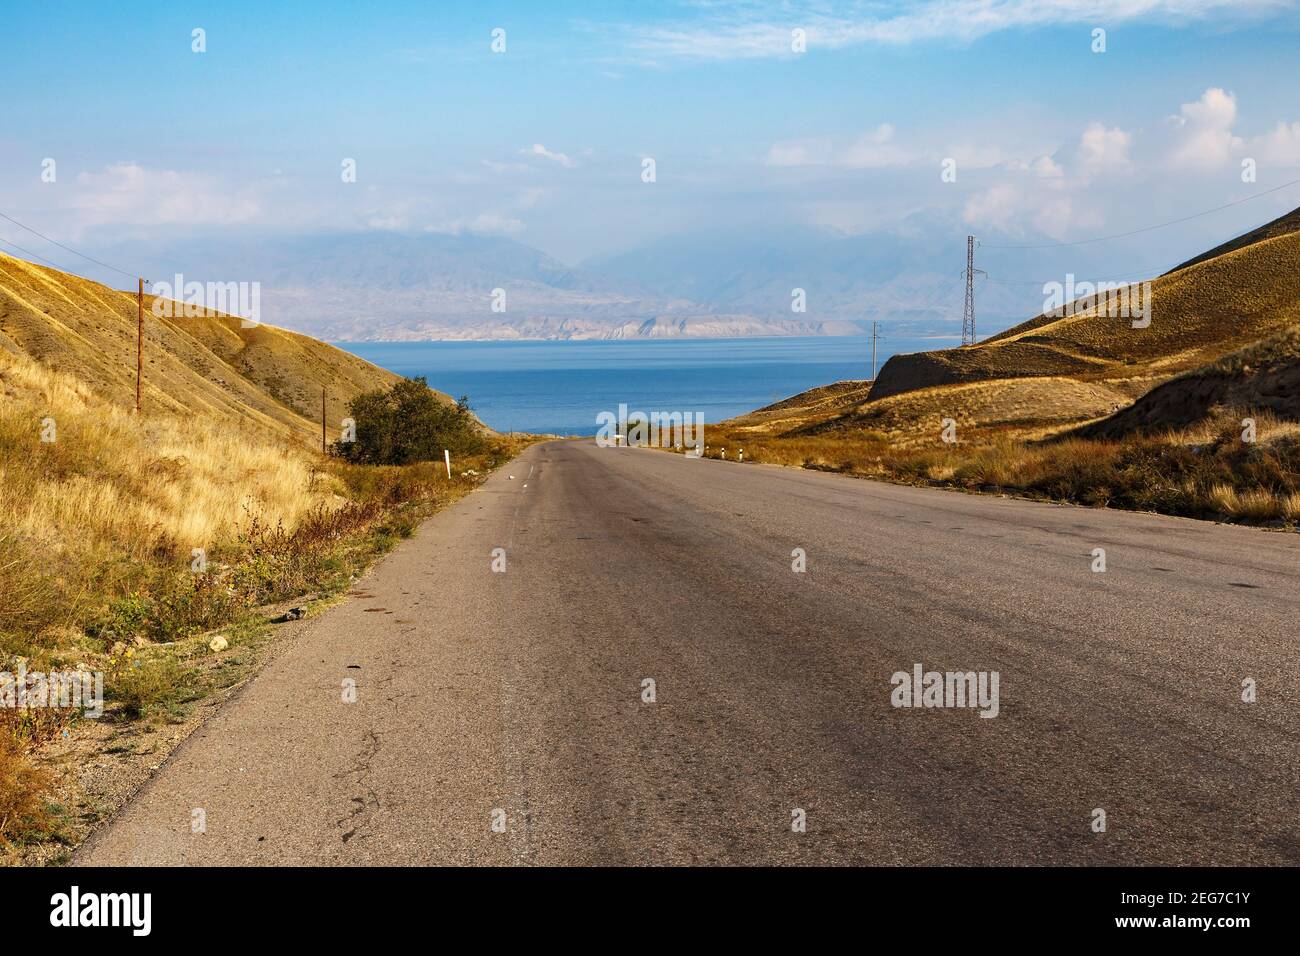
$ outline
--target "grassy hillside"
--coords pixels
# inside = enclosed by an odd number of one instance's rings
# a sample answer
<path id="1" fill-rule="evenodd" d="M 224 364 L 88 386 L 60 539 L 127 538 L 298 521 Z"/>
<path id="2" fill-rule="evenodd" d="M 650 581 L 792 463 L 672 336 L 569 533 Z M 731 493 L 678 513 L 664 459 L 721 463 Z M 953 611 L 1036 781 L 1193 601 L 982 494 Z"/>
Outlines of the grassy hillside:
<path id="1" fill-rule="evenodd" d="M 0 647 L 29 655 L 80 640 L 78 632 L 116 600 L 148 588 L 158 572 L 187 570 L 193 548 L 206 548 L 216 556 L 252 519 L 294 529 L 312 509 L 336 507 L 341 502 L 340 487 L 290 434 L 235 426 L 219 418 L 157 414 L 141 418 L 107 401 L 75 377 L 0 350 L 0 379 L 9 397 L 0 413 L 0 587 L 10 598 L 0 609 Z M 54 422 L 53 441 L 42 441 L 42 422 Z"/>
<path id="2" fill-rule="evenodd" d="M 900 446 L 934 443 L 946 418 L 955 422 L 961 436 L 1014 433 L 1023 438 L 1041 438 L 1082 418 L 1095 419 L 1109 414 L 1129 401 L 1123 392 L 1102 382 L 1077 381 L 1061 375 L 1020 379 L 981 381 L 911 391 L 867 403 L 832 419 L 800 429 L 797 434 L 820 434 L 859 429 L 869 430 Z"/>
<path id="3" fill-rule="evenodd" d="M 742 417 L 747 427 L 762 431 L 779 432 L 829 420 L 865 401 L 872 386 L 870 380 L 846 380 L 823 386 L 818 386 L 757 410 Z"/>
<path id="4" fill-rule="evenodd" d="M 1081 434 L 1120 437 L 1138 432 L 1155 433 L 1170 429 L 1187 428 L 1211 419 L 1222 409 L 1241 409 L 1244 413 L 1263 412 L 1279 420 L 1300 423 L 1300 323 L 1280 333 L 1164 383 L 1112 417 L 1081 430 Z"/>
<path id="5" fill-rule="evenodd" d="M 842 438 L 865 434 L 900 446 L 921 445 L 935 441 L 945 418 L 952 418 L 962 430 L 977 429 L 981 433 L 1003 433 L 1010 429 L 1041 436 L 1077 420 L 1081 412 L 1091 419 L 1107 415 L 1130 400 L 1126 393 L 1103 383 L 1080 382 L 1064 377 L 1041 377 L 1029 379 L 984 381 L 920 389 L 868 402 L 872 383 L 853 381 L 818 387 L 724 423 L 735 440 L 768 436 Z"/>
<path id="6" fill-rule="evenodd" d="M 145 370 L 142 406 L 146 414 L 160 413 L 195 417 L 207 423 L 246 424 L 269 432 L 291 434 L 305 441 L 319 442 L 322 385 L 326 394 L 326 416 L 333 439 L 350 400 L 360 392 L 392 385 L 399 377 L 326 343 L 267 325 L 244 329 L 237 318 L 213 313 L 197 318 L 157 318 L 151 313 L 154 297 L 145 295 Z M 46 367 L 66 372 L 109 404 L 122 408 L 134 407 L 136 365 L 137 297 L 72 275 L 0 254 L 0 352 L 31 358 Z"/>
<path id="7" fill-rule="evenodd" d="M 1044 314 L 971 347 L 897 356 L 886 363 L 871 394 L 873 400 L 938 386 L 1002 380 L 1061 378 L 1097 384 L 1125 396 L 1125 404 L 1171 377 L 1206 364 L 1300 322 L 1300 233 L 1275 234 L 1279 228 L 1300 226 L 1300 214 L 1294 214 L 1260 234 L 1269 236 L 1247 244 L 1233 243 L 1226 252 L 1155 279 L 1152 284 L 1152 319 L 1148 328 L 1133 328 L 1129 318 L 1099 314 L 1095 307 L 1061 319 Z M 1076 422 L 1086 421 L 1095 410 L 1086 404 L 1077 409 Z M 1036 385 L 1007 385 L 1026 390 L 1025 403 L 1033 404 Z"/>

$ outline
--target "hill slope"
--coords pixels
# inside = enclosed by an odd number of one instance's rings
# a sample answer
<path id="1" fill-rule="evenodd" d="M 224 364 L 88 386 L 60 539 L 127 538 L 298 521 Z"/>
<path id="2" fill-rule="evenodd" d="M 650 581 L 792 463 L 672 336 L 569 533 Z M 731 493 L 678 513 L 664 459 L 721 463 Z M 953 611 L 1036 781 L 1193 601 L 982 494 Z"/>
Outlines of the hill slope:
<path id="1" fill-rule="evenodd" d="M 902 443 L 932 439 L 942 418 L 952 417 L 969 437 L 971 428 L 1038 438 L 1116 415 L 1116 430 L 1152 429 L 1165 420 L 1172 426 L 1203 417 L 1204 407 L 1221 404 L 1268 408 L 1284 418 L 1296 415 L 1286 391 L 1294 384 L 1295 329 L 1300 323 L 1300 209 L 1220 246 L 1151 281 L 1150 324 L 1134 329 L 1131 319 L 1082 303 L 1067 316 L 1041 315 L 970 347 L 893 356 L 868 390 L 842 391 L 832 408 L 816 390 L 735 420 L 732 424 L 768 434 L 808 435 L 866 429 Z M 1127 415 L 1123 411 L 1149 392 L 1152 396 Z M 1226 359 L 1244 349 L 1245 358 Z"/>
<path id="2" fill-rule="evenodd" d="M 1212 258 L 1205 258 L 1153 280 L 1151 287 L 1151 322 L 1146 328 L 1134 328 L 1128 316 L 1113 316 L 1093 306 L 1064 317 L 1041 315 L 972 347 L 897 356 L 886 363 L 871 394 L 872 402 L 923 389 L 998 381 L 1011 390 L 1041 391 L 1035 381 L 1058 378 L 1101 385 L 1118 395 L 1122 407 L 1176 375 L 1201 367 L 1300 323 L 1300 216 L 1299 210 L 1219 248 L 1227 250 Z M 1096 404 L 1090 401 L 1077 408 L 1076 423 L 1086 422 L 1096 414 Z"/>
<path id="3" fill-rule="evenodd" d="M 1137 432 L 1147 433 L 1187 427 L 1211 418 L 1218 408 L 1270 412 L 1281 420 L 1300 422 L 1300 323 L 1277 335 L 1175 378 L 1155 388 L 1129 407 L 1102 422 L 1082 430 L 1080 434 L 1105 437 L 1119 437 Z"/>
<path id="4" fill-rule="evenodd" d="M 242 329 L 240 319 L 211 312 L 199 318 L 158 318 L 152 314 L 153 296 L 145 296 L 144 410 L 217 423 L 242 423 L 319 442 L 322 387 L 326 398 L 326 417 L 334 434 L 349 402 L 359 392 L 389 386 L 400 377 L 319 340 L 265 325 Z M 137 302 L 133 296 L 72 275 L 0 254 L 0 348 L 76 378 L 104 401 L 125 409 L 134 406 L 136 366 Z M 0 377 L 0 389 L 12 397 L 15 384 Z"/>

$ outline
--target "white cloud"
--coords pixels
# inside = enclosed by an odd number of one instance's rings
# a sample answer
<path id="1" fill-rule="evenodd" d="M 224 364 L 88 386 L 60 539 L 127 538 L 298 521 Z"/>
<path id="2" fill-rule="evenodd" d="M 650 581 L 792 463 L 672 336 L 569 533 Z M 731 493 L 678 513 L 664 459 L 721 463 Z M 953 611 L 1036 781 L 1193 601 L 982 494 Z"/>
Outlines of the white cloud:
<path id="1" fill-rule="evenodd" d="M 1081 228 L 1101 226 L 1104 222 L 1104 210 L 1064 187 L 1060 180 L 1029 178 L 1022 181 L 998 184 L 978 192 L 965 203 L 962 212 L 963 220 L 975 228 L 986 229 L 991 227 L 1012 234 L 1022 234 L 1028 226 L 1055 239 L 1062 239 Z"/>
<path id="2" fill-rule="evenodd" d="M 1008 154 L 1008 150 L 1002 145 L 992 145 L 963 143 L 949 146 L 940 153 L 945 158 L 952 158 L 956 160 L 959 170 L 984 169 L 1005 164 L 1024 163 Z"/>
<path id="3" fill-rule="evenodd" d="M 918 159 L 915 155 L 894 143 L 894 126 L 885 122 L 871 132 L 861 136 L 845 150 L 841 158 L 841 164 L 850 168 L 874 168 L 905 165 Z"/>
<path id="4" fill-rule="evenodd" d="M 776 143 L 770 148 L 766 160 L 767 165 L 782 167 L 824 165 L 828 162 L 830 154 L 830 144 L 828 140 L 802 140 Z"/>
<path id="5" fill-rule="evenodd" d="M 1062 179 L 1065 175 L 1065 170 L 1052 156 L 1042 155 L 1029 161 L 1015 160 L 1007 164 L 1007 168 L 1018 171 L 1026 172 L 1038 178 L 1047 179 Z"/>
<path id="6" fill-rule="evenodd" d="M 993 186 L 981 191 L 967 201 L 963 210 L 963 220 L 968 223 L 994 227 L 1007 231 L 1012 230 L 1020 221 L 1025 209 L 1025 198 L 1023 190 L 1013 185 L 1004 183 Z"/>
<path id="7" fill-rule="evenodd" d="M 534 168 L 528 164 L 512 162 L 508 163 L 484 159 L 481 164 L 495 173 L 502 174 L 506 173 L 527 172 Z M 460 179 L 465 182 L 482 182 L 481 177 L 476 177 L 471 174 L 461 174 Z"/>
<path id="8" fill-rule="evenodd" d="M 1268 163 L 1286 166 L 1300 165 L 1300 122 L 1287 123 L 1280 120 L 1270 132 L 1251 141 L 1251 151 L 1257 154 L 1255 158 Z"/>
<path id="9" fill-rule="evenodd" d="M 366 218 L 366 226 L 372 229 L 386 231 L 399 231 L 408 228 L 409 222 L 403 215 L 374 215 Z"/>
<path id="10" fill-rule="evenodd" d="M 921 157 L 895 143 L 895 129 L 890 123 L 882 123 L 874 129 L 859 136 L 851 142 L 837 146 L 832 139 L 826 137 L 778 142 L 769 149 L 765 162 L 771 166 L 829 166 L 853 169 L 890 167 L 907 165 Z"/>
<path id="11" fill-rule="evenodd" d="M 928 0 L 924 2 L 874 3 L 871 16 L 829 13 L 827 4 L 785 4 L 786 14 L 777 22 L 767 7 L 757 3 L 731 3 L 718 7 L 723 11 L 699 21 L 623 26 L 627 46 L 641 61 L 665 59 L 718 60 L 796 56 L 791 43 L 791 30 L 798 27 L 806 32 L 808 52 L 870 44 L 904 44 L 932 40 L 970 41 L 998 32 L 1064 24 L 1113 25 L 1139 20 L 1158 20 L 1176 23 L 1213 18 L 1216 26 L 1229 26 L 1233 21 L 1287 9 L 1284 0 Z"/>
<path id="12" fill-rule="evenodd" d="M 1225 165 L 1242 146 L 1244 142 L 1231 131 L 1237 117 L 1236 97 L 1220 88 L 1208 88 L 1198 101 L 1181 105 L 1180 113 L 1171 119 L 1178 133 L 1170 158 L 1171 164 L 1176 167 L 1198 169 L 1212 169 Z"/>
<path id="13" fill-rule="evenodd" d="M 1102 123 L 1092 123 L 1083 133 L 1080 140 L 1078 158 L 1084 172 L 1089 173 L 1118 169 L 1127 167 L 1130 162 L 1128 153 L 1132 138 L 1129 133 L 1117 127 L 1107 129 Z"/>
<path id="14" fill-rule="evenodd" d="M 576 165 L 574 161 L 564 153 L 550 150 L 542 144 L 538 143 L 519 151 L 520 155 L 540 157 L 550 160 L 566 168 L 571 168 Z"/>
<path id="15" fill-rule="evenodd" d="M 978 192 L 965 202 L 962 213 L 964 221 L 976 227 L 999 229 L 1011 233 L 1020 233 L 1030 226 L 1051 237 L 1063 238 L 1079 228 L 1091 225 L 1100 226 L 1104 221 L 1103 211 L 1087 192 L 1098 175 L 1104 172 L 1130 168 L 1131 164 L 1129 153 L 1133 137 L 1127 131 L 1095 122 L 1088 125 L 1079 137 L 1050 155 L 1040 155 L 1030 160 L 1015 160 L 1000 164 L 1008 179 Z"/>
<path id="16" fill-rule="evenodd" d="M 160 225 L 169 224 L 202 225 L 241 223 L 253 220 L 260 214 L 260 204 L 256 198 L 211 176 L 170 170 L 150 170 L 134 162 L 117 162 L 96 173 L 84 172 L 77 175 L 69 205 L 77 214 L 79 228 L 101 224 Z"/>

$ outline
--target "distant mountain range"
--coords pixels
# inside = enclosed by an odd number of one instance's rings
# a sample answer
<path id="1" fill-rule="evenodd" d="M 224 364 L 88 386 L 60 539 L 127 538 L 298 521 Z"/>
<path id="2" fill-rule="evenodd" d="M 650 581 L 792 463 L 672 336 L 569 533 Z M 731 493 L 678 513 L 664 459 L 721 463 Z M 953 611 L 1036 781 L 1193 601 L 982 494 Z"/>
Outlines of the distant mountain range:
<path id="1" fill-rule="evenodd" d="M 260 282 L 263 322 L 334 341 L 601 339 L 859 334 L 873 319 L 888 323 L 890 333 L 954 335 L 960 331 L 963 296 L 964 237 L 960 229 L 910 224 L 899 230 L 851 237 L 828 230 L 794 228 L 767 235 L 699 232 L 665 238 L 625 252 L 594 257 L 574 268 L 513 239 L 465 234 L 371 232 L 309 236 L 266 236 L 252 240 L 214 236 L 180 241 L 119 244 L 103 253 L 136 265 L 152 278 L 171 282 L 178 271 L 190 282 Z M 996 331 L 1041 310 L 1041 282 L 1063 277 L 1034 261 L 1043 280 L 981 280 L 977 298 L 981 330 Z M 796 290 L 802 290 L 807 309 L 795 312 Z M 928 236 L 950 235 L 940 247 Z M 1029 269 L 1023 255 L 1018 268 Z"/>

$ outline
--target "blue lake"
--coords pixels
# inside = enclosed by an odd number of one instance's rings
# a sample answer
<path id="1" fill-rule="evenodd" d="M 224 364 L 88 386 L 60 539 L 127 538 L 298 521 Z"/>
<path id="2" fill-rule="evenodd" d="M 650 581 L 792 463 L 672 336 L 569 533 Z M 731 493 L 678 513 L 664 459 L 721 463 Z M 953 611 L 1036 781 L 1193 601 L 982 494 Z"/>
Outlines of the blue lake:
<path id="1" fill-rule="evenodd" d="M 871 348 L 866 336 L 777 338 L 578 341 L 335 343 L 342 348 L 405 377 L 426 376 L 431 386 L 456 397 L 468 394 L 471 406 L 483 421 L 497 430 L 563 434 L 595 434 L 600 411 L 617 412 L 620 403 L 626 403 L 630 411 L 701 412 L 709 424 L 761 407 L 813 386 L 841 380 L 871 378 Z M 900 338 L 879 342 L 877 356 L 881 366 L 890 354 L 957 346 L 956 338 Z"/>

